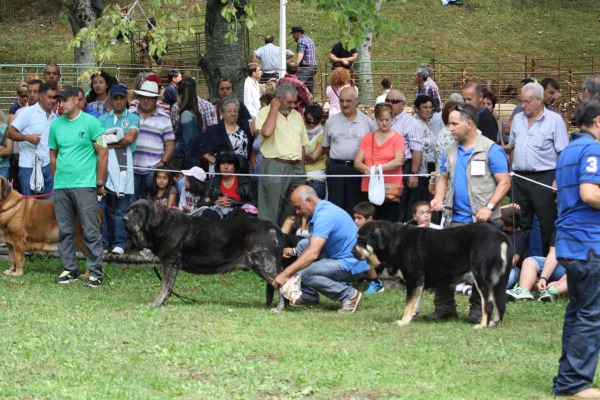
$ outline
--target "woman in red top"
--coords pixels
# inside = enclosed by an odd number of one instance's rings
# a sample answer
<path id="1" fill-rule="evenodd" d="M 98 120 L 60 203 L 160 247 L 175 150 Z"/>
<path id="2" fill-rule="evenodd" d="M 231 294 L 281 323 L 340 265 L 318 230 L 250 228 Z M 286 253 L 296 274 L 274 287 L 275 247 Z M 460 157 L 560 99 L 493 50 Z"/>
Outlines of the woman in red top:
<path id="1" fill-rule="evenodd" d="M 361 190 L 367 199 L 370 170 L 371 166 L 381 165 L 384 175 L 400 175 L 402 172 L 402 167 L 404 159 L 404 140 L 402 135 L 391 129 L 392 113 L 391 105 L 383 103 L 375 106 L 375 118 L 378 126 L 378 130 L 365 135 L 361 141 L 359 148 L 354 161 L 354 167 L 366 175 L 362 179 L 362 183 Z M 398 221 L 398 203 L 385 202 L 380 206 L 375 205 L 375 218 L 396 222 Z M 384 176 L 385 183 L 399 184 L 402 188 L 402 176 Z"/>
<path id="2" fill-rule="evenodd" d="M 232 174 L 232 175 L 218 175 L 212 178 L 207 185 L 201 206 L 206 206 L 210 208 L 202 212 L 202 216 L 206 218 L 230 218 L 234 216 L 249 216 L 245 213 L 238 212 L 243 205 L 248 204 L 256 207 L 258 197 L 257 186 L 256 182 L 249 178 L 244 176 L 233 175 L 239 173 L 240 166 L 238 156 L 232 151 L 224 151 L 217 155 L 215 170 L 223 174 Z"/>

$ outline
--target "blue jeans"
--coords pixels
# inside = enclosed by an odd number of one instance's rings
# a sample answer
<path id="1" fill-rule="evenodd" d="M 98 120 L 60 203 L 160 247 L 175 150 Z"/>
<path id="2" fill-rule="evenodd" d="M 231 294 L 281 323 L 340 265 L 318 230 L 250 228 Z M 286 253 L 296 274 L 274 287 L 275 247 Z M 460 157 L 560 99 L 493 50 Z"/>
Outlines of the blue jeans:
<path id="1" fill-rule="evenodd" d="M 133 201 L 139 200 L 142 193 L 142 189 L 145 188 L 146 195 L 147 195 L 152 184 L 154 177 L 154 172 L 151 171 L 149 174 L 145 175 L 134 173 L 134 192 Z"/>
<path id="2" fill-rule="evenodd" d="M 19 167 L 19 180 L 21 188 L 21 191 L 24 196 L 30 196 L 35 194 L 30 188 L 30 180 L 33 173 L 33 168 L 29 168 Z M 44 188 L 43 192 L 37 194 L 47 194 L 53 192 L 53 181 L 50 169 L 49 163 L 47 166 L 43 166 L 42 171 L 44 178 Z M 53 199 L 54 195 L 41 198 L 44 199 Z"/>
<path id="3" fill-rule="evenodd" d="M 303 270 L 298 273 L 301 275 L 302 298 L 315 302 L 319 302 L 319 293 L 334 301 L 339 301 L 343 303 L 351 299 L 358 291 L 351 286 L 341 283 L 346 282 L 357 281 L 364 273 L 354 274 L 345 269 L 340 261 L 335 259 L 327 258 L 327 254 L 323 251 L 318 260 Z M 309 243 L 308 239 L 303 239 L 298 243 L 297 248 L 298 257 L 305 250 Z"/>
<path id="4" fill-rule="evenodd" d="M 585 261 L 579 261 L 563 262 L 567 274 L 568 292 L 570 301 L 567 306 L 565 313 L 562 340 L 562 354 L 559 360 L 558 374 L 553 381 L 553 394 L 558 395 L 567 395 L 574 394 L 589 388 L 593 381 L 598 361 L 600 342 L 600 257 L 591 249 Z"/>
<path id="5" fill-rule="evenodd" d="M 304 83 L 307 88 L 312 95 L 313 91 L 314 83 L 314 78 L 316 71 L 316 67 L 300 67 L 302 68 L 298 71 L 296 75 L 297 79 Z"/>
<path id="6" fill-rule="evenodd" d="M 0 176 L 1 176 L 10 181 L 9 168 L 10 167 L 3 167 L 1 168 L 0 169 Z"/>
<path id="7" fill-rule="evenodd" d="M 319 198 L 320 199 L 325 199 L 326 197 L 326 182 L 324 181 L 312 180 L 307 180 L 307 185 L 311 187 L 316 191 Z"/>
<path id="8" fill-rule="evenodd" d="M 104 250 L 110 247 L 119 247 L 125 250 L 127 245 L 127 233 L 125 229 L 123 218 L 126 213 L 131 202 L 131 195 L 126 195 L 123 197 L 119 197 L 113 192 L 108 191 L 98 204 L 103 212 L 104 220 L 102 231 L 102 242 Z"/>

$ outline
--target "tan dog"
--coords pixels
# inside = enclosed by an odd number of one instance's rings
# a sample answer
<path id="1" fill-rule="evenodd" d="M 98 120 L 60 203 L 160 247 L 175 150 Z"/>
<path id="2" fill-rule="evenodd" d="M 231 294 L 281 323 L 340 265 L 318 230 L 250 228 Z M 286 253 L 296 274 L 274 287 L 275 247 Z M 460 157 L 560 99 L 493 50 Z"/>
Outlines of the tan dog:
<path id="1" fill-rule="evenodd" d="M 3 275 L 17 276 L 23 274 L 25 251 L 44 252 L 57 251 L 57 244 L 59 236 L 59 230 L 55 216 L 53 200 L 39 200 L 31 198 L 26 198 L 15 190 L 13 190 L 11 185 L 4 177 L 0 177 L 0 234 L 6 242 L 9 254 L 10 265 L 8 270 L 3 271 Z M 77 216 L 75 231 L 75 246 L 87 257 L 87 249 L 83 242 L 83 234 L 79 218 Z M 98 219 L 102 227 L 102 212 L 98 208 Z M 84 277 L 90 275 L 87 269 Z"/>

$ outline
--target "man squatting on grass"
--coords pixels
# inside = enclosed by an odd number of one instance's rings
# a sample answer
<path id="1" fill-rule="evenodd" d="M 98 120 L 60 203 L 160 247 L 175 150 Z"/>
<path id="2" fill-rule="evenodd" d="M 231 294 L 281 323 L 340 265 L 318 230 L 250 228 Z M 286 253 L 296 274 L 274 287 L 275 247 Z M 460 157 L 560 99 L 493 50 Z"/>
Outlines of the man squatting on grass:
<path id="1" fill-rule="evenodd" d="M 54 182 L 55 197 L 54 204 L 57 223 L 59 227 L 58 249 L 63 265 L 63 271 L 55 282 L 60 284 L 69 283 L 78 279 L 79 270 L 75 247 L 74 236 L 76 215 L 79 215 L 83 232 L 83 240 L 88 250 L 87 263 L 91 275 L 85 285 L 96 289 L 102 282 L 103 277 L 102 264 L 103 259 L 102 237 L 97 215 L 97 196 L 105 196 L 104 183 L 108 161 L 108 150 L 96 142 L 104 132 L 104 128 L 96 118 L 78 109 L 78 92 L 76 88 L 64 87 L 56 96 L 63 115 L 53 122 L 50 128 L 48 143 L 50 151 L 50 167 Z"/>

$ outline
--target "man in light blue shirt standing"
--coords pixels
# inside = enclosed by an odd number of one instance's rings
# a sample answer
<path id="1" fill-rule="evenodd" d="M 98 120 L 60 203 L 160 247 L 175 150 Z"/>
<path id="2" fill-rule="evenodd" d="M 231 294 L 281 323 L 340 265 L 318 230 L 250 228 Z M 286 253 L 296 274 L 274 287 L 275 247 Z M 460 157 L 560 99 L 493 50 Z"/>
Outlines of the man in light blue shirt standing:
<path id="1" fill-rule="evenodd" d="M 280 59 L 280 48 L 276 46 L 274 36 L 269 34 L 265 38 L 265 46 L 263 46 L 254 51 L 251 58 L 251 63 L 255 63 L 257 58 L 260 59 L 261 67 L 263 73 L 260 79 L 259 83 L 265 83 L 270 79 L 277 78 L 277 71 L 279 67 Z M 292 58 L 295 54 L 290 50 L 286 50 L 286 59 Z"/>
<path id="2" fill-rule="evenodd" d="M 358 280 L 369 267 L 367 263 L 354 258 L 351 252 L 356 242 L 356 234 L 358 230 L 349 214 L 342 209 L 327 201 L 319 199 L 315 190 L 309 186 L 304 185 L 299 187 L 292 193 L 291 200 L 297 215 L 305 217 L 309 221 L 311 236 L 299 242 L 296 249 L 284 249 L 284 257 L 298 256 L 297 260 L 276 277 L 272 283 L 275 288 L 281 287 L 298 272 L 301 276 L 302 296 L 294 301 L 293 306 L 317 304 L 319 300 L 319 292 L 334 301 L 338 301 L 342 303 L 339 313 L 347 314 L 355 312 L 362 295 L 359 291 L 344 283 Z"/>

